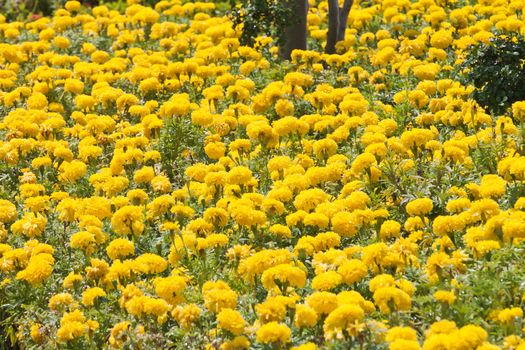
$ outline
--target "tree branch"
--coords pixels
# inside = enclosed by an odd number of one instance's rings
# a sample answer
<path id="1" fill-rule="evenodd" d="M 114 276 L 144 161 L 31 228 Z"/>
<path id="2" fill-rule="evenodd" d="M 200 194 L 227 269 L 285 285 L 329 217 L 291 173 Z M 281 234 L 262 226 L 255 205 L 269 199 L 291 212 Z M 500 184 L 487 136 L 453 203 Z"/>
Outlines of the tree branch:
<path id="1" fill-rule="evenodd" d="M 345 39 L 345 35 L 348 19 L 349 14 L 351 10 L 351 8 L 353 4 L 353 0 L 344 0 L 344 3 L 342 8 L 340 9 L 339 14 L 339 20 L 337 34 L 337 41 L 342 41 Z"/>

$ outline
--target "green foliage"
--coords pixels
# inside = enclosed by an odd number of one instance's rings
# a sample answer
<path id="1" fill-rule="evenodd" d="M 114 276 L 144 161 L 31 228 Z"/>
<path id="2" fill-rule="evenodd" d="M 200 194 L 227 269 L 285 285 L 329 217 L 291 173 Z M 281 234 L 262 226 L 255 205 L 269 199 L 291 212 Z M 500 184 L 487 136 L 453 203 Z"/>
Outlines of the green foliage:
<path id="1" fill-rule="evenodd" d="M 508 245 L 497 251 L 488 254 L 480 259 L 468 260 L 468 272 L 457 277 L 456 281 L 458 286 L 458 300 L 450 306 L 444 305 L 437 306 L 434 300 L 423 294 L 418 284 L 418 295 L 415 300 L 419 307 L 420 315 L 424 314 L 426 318 L 436 321 L 444 315 L 450 319 L 454 319 L 458 326 L 463 326 L 469 324 L 475 324 L 482 325 L 492 334 L 493 338 L 499 341 L 510 334 L 522 335 L 522 329 L 521 320 L 502 328 L 491 322 L 487 322 L 490 318 L 490 314 L 495 310 L 502 309 L 511 305 L 521 305 L 524 290 L 523 280 L 525 276 L 524 261 L 524 245 Z M 438 284 L 436 288 L 446 288 L 446 284 L 442 286 Z"/>
<path id="2" fill-rule="evenodd" d="M 173 119 L 168 121 L 161 133 L 157 148 L 161 155 L 162 170 L 166 173 L 172 183 L 182 186 L 184 179 L 184 174 L 183 169 L 193 162 L 192 155 L 195 152 L 202 154 L 202 147 L 198 151 L 199 145 L 202 145 L 202 134 L 191 122 L 191 120 Z"/>
<path id="3" fill-rule="evenodd" d="M 242 0 L 240 3 L 236 0 L 230 0 L 231 8 L 230 15 L 235 27 L 241 25 L 242 29 L 242 33 L 240 37 L 240 41 L 242 45 L 254 45 L 256 36 L 265 35 L 270 37 L 277 38 L 277 43 L 281 44 L 284 38 L 283 36 L 284 28 L 293 23 L 294 17 L 294 8 L 286 3 L 289 1 L 255 0 Z"/>
<path id="4" fill-rule="evenodd" d="M 491 39 L 490 44 L 486 45 L 481 43 L 473 47 L 461 67 L 466 70 L 465 80 L 476 87 L 473 97 L 479 104 L 496 114 L 503 114 L 511 104 L 525 98 L 525 72 L 524 68 L 525 58 L 525 39 L 522 35 L 510 36 L 497 36 Z"/>
<path id="5" fill-rule="evenodd" d="M 0 2 L 0 14 L 4 15 L 9 20 L 23 20 L 29 18 L 33 14 L 47 16 L 53 13 L 53 11 L 61 7 L 66 2 L 62 0 L 8 0 Z"/>

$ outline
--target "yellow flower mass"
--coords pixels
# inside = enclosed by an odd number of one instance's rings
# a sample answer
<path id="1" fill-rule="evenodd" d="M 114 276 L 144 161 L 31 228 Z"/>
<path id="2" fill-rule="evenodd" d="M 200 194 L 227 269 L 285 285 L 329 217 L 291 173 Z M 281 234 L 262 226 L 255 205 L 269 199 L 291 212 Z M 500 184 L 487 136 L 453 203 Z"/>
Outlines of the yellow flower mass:
<path id="1" fill-rule="evenodd" d="M 521 38 L 525 33 L 524 0 L 387 0 L 353 1 L 344 38 L 336 44 L 336 54 L 323 54 L 331 1 L 308 0 L 307 29 L 309 50 L 294 50 L 288 62 L 279 58 L 279 40 L 264 35 L 254 38 L 254 47 L 241 45 L 241 30 L 228 15 L 229 3 L 211 2 L 129 0 L 92 5 L 95 1 L 56 1 L 53 15 L 13 21 L 13 12 L 0 14 L 0 343 L 11 349 L 256 349 L 525 350 L 523 315 L 525 260 L 525 99 L 512 103 L 503 115 L 494 115 L 474 101 L 475 88 L 467 83 L 460 67 L 474 44 L 490 45 L 493 37 Z"/>

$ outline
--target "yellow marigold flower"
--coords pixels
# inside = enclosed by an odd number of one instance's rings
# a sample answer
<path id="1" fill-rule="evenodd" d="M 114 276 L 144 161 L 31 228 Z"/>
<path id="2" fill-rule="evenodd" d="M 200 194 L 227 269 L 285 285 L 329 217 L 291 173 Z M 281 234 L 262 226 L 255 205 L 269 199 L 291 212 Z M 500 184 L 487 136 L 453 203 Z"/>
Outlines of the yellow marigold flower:
<path id="1" fill-rule="evenodd" d="M 395 311 L 404 310 L 409 310 L 411 306 L 411 299 L 409 295 L 400 289 L 393 287 L 380 287 L 374 292 L 373 297 L 374 301 L 379 308 L 382 313 L 388 314 Z M 394 310 L 390 307 L 392 306 L 395 308 Z"/>
<path id="2" fill-rule="evenodd" d="M 157 91 L 161 89 L 162 87 L 161 83 L 160 83 L 156 77 L 151 77 L 141 81 L 139 85 L 139 89 L 144 93 L 148 93 L 153 91 Z"/>
<path id="3" fill-rule="evenodd" d="M 487 340 L 488 336 L 487 332 L 479 326 L 473 325 L 467 325 L 461 328 L 460 328 L 457 334 L 456 338 L 459 344 L 467 344 L 472 347 L 476 348 L 482 344 Z"/>
<path id="4" fill-rule="evenodd" d="M 287 73 L 284 78 L 284 82 L 291 85 L 297 86 L 301 86 L 305 87 L 310 86 L 313 82 L 313 80 L 311 76 L 307 74 L 298 72 L 290 72 L 292 73 Z"/>
<path id="5" fill-rule="evenodd" d="M 276 322 L 270 322 L 263 325 L 257 330 L 256 334 L 256 338 L 257 342 L 265 344 L 284 344 L 289 342 L 291 335 L 291 331 L 285 324 L 281 324 Z"/>
<path id="6" fill-rule="evenodd" d="M 96 248 L 96 243 L 95 235 L 88 231 L 81 231 L 72 235 L 70 239 L 70 244 L 71 248 L 81 249 L 88 255 L 93 254 Z"/>
<path id="7" fill-rule="evenodd" d="M 415 128 L 411 130 L 404 131 L 400 138 L 401 143 L 407 148 L 414 151 L 424 146 L 436 137 L 436 133 L 428 129 Z"/>
<path id="8" fill-rule="evenodd" d="M 337 297 L 335 294 L 328 292 L 315 292 L 307 297 L 306 300 L 307 305 L 313 308 L 317 313 L 322 315 L 324 314 L 328 314 L 334 310 L 338 306 L 338 302 Z"/>
<path id="9" fill-rule="evenodd" d="M 93 287 L 86 290 L 82 293 L 82 304 L 87 307 L 90 307 L 94 305 L 95 299 L 106 296 L 106 294 L 104 290 L 99 287 Z"/>
<path id="10" fill-rule="evenodd" d="M 227 180 L 229 184 L 233 184 L 242 185 L 249 183 L 252 180 L 253 176 L 252 172 L 249 168 L 242 166 L 238 166 L 231 169 L 228 174 Z"/>
<path id="11" fill-rule="evenodd" d="M 325 193 L 325 192 L 318 188 L 315 188 L 302 191 L 296 196 L 293 203 L 297 210 L 303 210 L 308 212 L 315 208 L 320 204 L 328 200 L 329 199 L 329 195 Z"/>
<path id="12" fill-rule="evenodd" d="M 70 272 L 64 279 L 62 286 L 67 289 L 69 289 L 73 288 L 74 284 L 83 280 L 81 275 Z"/>
<path id="13" fill-rule="evenodd" d="M 450 216 L 439 216 L 435 218 L 432 224 L 432 228 L 435 233 L 440 236 L 445 236 L 457 231 L 461 230 L 465 227 L 465 223 L 461 216 L 457 215 Z"/>
<path id="14" fill-rule="evenodd" d="M 436 63 L 427 63 L 429 64 L 424 64 L 414 67 L 413 68 L 413 72 L 416 77 L 421 81 L 428 80 L 434 81 L 437 75 L 441 69 L 440 65 Z M 419 108 L 423 107 L 426 103 L 428 101 L 428 97 L 426 95 L 422 96 L 415 97 L 420 99 L 419 103 L 416 102 Z"/>
<path id="15" fill-rule="evenodd" d="M 64 87 L 64 91 L 70 92 L 76 94 L 81 94 L 84 90 L 84 84 L 81 80 L 69 78 L 65 80 Z"/>
<path id="16" fill-rule="evenodd" d="M 90 258 L 90 266 L 86 267 L 85 270 L 88 278 L 95 280 L 99 279 L 105 276 L 108 271 L 109 267 L 109 264 L 105 261 L 100 259 L 96 259 L 92 258 L 91 260 Z"/>
<path id="17" fill-rule="evenodd" d="M 504 195 L 507 183 L 505 180 L 494 174 L 490 174 L 488 175 L 484 175 L 481 180 L 479 190 L 479 195 L 483 198 L 498 198 Z"/>
<path id="18" fill-rule="evenodd" d="M 190 304 L 183 306 L 178 306 L 174 308 L 171 314 L 172 316 L 182 328 L 186 330 L 190 329 L 193 325 L 200 317 L 202 310 L 195 304 Z"/>
<path id="19" fill-rule="evenodd" d="M 155 254 L 149 253 L 145 253 L 137 257 L 134 261 L 134 269 L 139 272 L 146 274 L 154 274 L 163 272 L 168 266 L 168 264 L 166 260 L 160 256 Z"/>
<path id="20" fill-rule="evenodd" d="M 162 175 L 158 175 L 151 179 L 151 187 L 155 192 L 166 193 L 170 191 L 171 189 L 171 184 L 169 180 L 166 176 Z"/>
<path id="21" fill-rule="evenodd" d="M 91 58 L 93 62 L 98 63 L 103 63 L 108 60 L 110 56 L 109 55 L 107 52 L 99 50 L 97 50 L 91 54 Z"/>
<path id="22" fill-rule="evenodd" d="M 278 116 L 283 117 L 288 116 L 292 116 L 294 112 L 294 104 L 290 101 L 283 99 L 279 99 L 275 104 L 274 108 Z"/>
<path id="23" fill-rule="evenodd" d="M 229 341 L 226 342 L 221 345 L 221 350 L 248 350 L 250 347 L 250 341 L 244 336 L 236 336 L 233 340 Z"/>
<path id="24" fill-rule="evenodd" d="M 479 259 L 481 258 L 490 252 L 501 248 L 501 245 L 499 241 L 489 240 L 481 240 L 483 241 L 474 242 L 471 247 L 472 248 L 474 257 Z"/>
<path id="25" fill-rule="evenodd" d="M 186 278 L 179 276 L 171 276 L 164 278 L 159 278 L 154 280 L 155 290 L 157 295 L 165 300 L 169 303 L 173 305 L 179 304 L 184 300 L 183 293 L 186 286 Z"/>
<path id="26" fill-rule="evenodd" d="M 126 332 L 128 331 L 131 326 L 130 322 L 126 321 L 123 321 L 116 324 L 112 327 L 110 335 L 109 340 L 108 339 L 110 345 L 115 348 L 120 348 L 125 341 L 126 343 L 127 337 Z"/>
<path id="27" fill-rule="evenodd" d="M 65 9 L 71 12 L 74 12 L 79 10 L 81 6 L 80 2 L 78 1 L 72 0 L 74 1 L 67 1 L 64 6 Z"/>
<path id="28" fill-rule="evenodd" d="M 140 317 L 146 315 L 156 316 L 158 321 L 161 322 L 169 309 L 169 304 L 164 300 L 141 295 L 133 297 L 125 304 L 126 311 L 131 314 L 135 316 Z"/>
<path id="29" fill-rule="evenodd" d="M 317 346 L 313 343 L 311 342 L 310 342 L 294 347 L 292 347 L 291 350 L 317 350 Z"/>
<path id="30" fill-rule="evenodd" d="M 323 327 L 325 339 L 330 340 L 335 338 L 338 339 L 345 339 L 345 333 L 349 336 L 355 336 L 359 333 L 361 329 L 358 324 L 364 317 L 364 312 L 362 308 L 356 305 L 348 304 L 337 307 L 328 315 L 324 322 Z"/>
<path id="31" fill-rule="evenodd" d="M 177 94 L 173 95 L 171 99 L 163 104 L 160 109 L 159 113 L 161 117 L 166 117 L 181 116 L 190 112 L 191 106 L 189 99 L 189 95 L 185 93 Z"/>
<path id="32" fill-rule="evenodd" d="M 153 167 L 146 166 L 136 171 L 134 175 L 134 181 L 138 183 L 148 183 L 155 177 L 155 173 Z"/>
<path id="33" fill-rule="evenodd" d="M 30 238 L 38 237 L 42 235 L 44 231 L 48 221 L 46 217 L 39 213 L 26 213 L 23 218 L 15 222 L 11 225 L 11 229 L 14 233 L 18 234 L 22 234 Z"/>
<path id="34" fill-rule="evenodd" d="M 395 280 L 393 276 L 388 274 L 381 274 L 376 276 L 369 281 L 369 291 L 374 292 L 378 289 L 382 287 L 388 287 L 395 286 Z"/>
<path id="35" fill-rule="evenodd" d="M 202 292 L 204 299 L 205 307 L 210 311 L 216 313 L 220 312 L 223 308 L 227 308 L 234 309 L 237 304 L 237 295 L 226 283 L 222 281 L 212 282 L 209 281 L 204 284 L 202 288 Z"/>
<path id="36" fill-rule="evenodd" d="M 266 214 L 259 210 L 255 210 L 245 206 L 240 206 L 233 209 L 231 215 L 238 224 L 242 226 L 249 226 L 247 227 L 256 226 L 261 226 L 267 223 L 267 219 Z"/>
<path id="37" fill-rule="evenodd" d="M 433 207 L 433 204 L 431 200 L 427 198 L 420 198 L 414 200 L 410 202 L 406 205 L 406 210 L 409 215 L 414 216 L 423 216 L 427 214 L 432 211 Z"/>
<path id="38" fill-rule="evenodd" d="M 255 308 L 256 313 L 260 321 L 264 323 L 275 321 L 278 322 L 283 321 L 286 315 L 287 310 L 286 305 L 276 298 L 270 298 L 262 303 L 256 305 Z"/>
<path id="39" fill-rule="evenodd" d="M 447 320 L 440 320 L 442 321 L 434 322 L 426 332 L 426 335 L 429 339 L 432 335 L 441 334 L 449 334 L 457 330 L 457 328 L 455 322 Z"/>
<path id="40" fill-rule="evenodd" d="M 196 110 L 191 113 L 192 123 L 193 123 L 202 127 L 206 127 L 213 123 L 214 115 L 209 111 L 205 109 L 199 109 L 197 110 Z"/>
<path id="41" fill-rule="evenodd" d="M 512 105 L 512 114 L 514 118 L 520 121 L 521 121 L 525 120 L 525 101 L 517 101 L 519 102 L 514 102 Z"/>
<path id="42" fill-rule="evenodd" d="M 273 225 L 269 228 L 269 232 L 273 234 L 278 237 L 283 237 L 288 238 L 292 237 L 292 233 L 289 227 L 284 225 L 276 224 L 274 225 Z"/>
<path id="43" fill-rule="evenodd" d="M 64 162 L 60 165 L 59 170 L 60 174 L 59 175 L 59 180 L 62 182 L 75 182 L 84 176 L 87 170 L 87 166 L 84 162 L 76 160 L 71 161 L 73 162 Z"/>
<path id="44" fill-rule="evenodd" d="M 339 234 L 344 237 L 352 237 L 356 235 L 358 231 L 359 227 L 354 213 L 346 212 L 338 212 L 332 217 L 331 222 L 333 231 Z"/>
<path id="45" fill-rule="evenodd" d="M 350 259 L 342 264 L 338 267 L 337 271 L 342 277 L 343 282 L 350 285 L 360 281 L 368 275 L 368 268 L 362 261 L 355 259 Z"/>
<path id="46" fill-rule="evenodd" d="M 445 348 L 449 348 L 452 346 L 452 342 L 453 338 L 448 334 L 436 334 L 426 339 L 423 344 L 423 349 L 426 350 L 435 350 Z"/>
<path id="47" fill-rule="evenodd" d="M 315 326 L 317 324 L 318 316 L 315 310 L 309 306 L 305 304 L 296 305 L 295 312 L 294 321 L 294 325 L 299 328 L 307 328 Z"/>
<path id="48" fill-rule="evenodd" d="M 442 49 L 446 49 L 453 41 L 452 33 L 449 31 L 444 30 L 440 30 L 435 33 L 431 36 L 430 41 L 431 46 L 437 48 Z"/>
<path id="49" fill-rule="evenodd" d="M 389 329 L 386 336 L 386 340 L 391 343 L 395 341 L 400 339 L 412 341 L 417 341 L 417 332 L 413 329 L 409 327 L 401 327 L 397 326 L 399 327 L 393 327 Z"/>
<path id="50" fill-rule="evenodd" d="M 54 259 L 51 254 L 42 253 L 44 254 L 38 254 L 31 257 L 28 264 L 26 268 L 17 273 L 16 279 L 25 281 L 29 283 L 34 286 L 40 285 L 52 274 L 53 270 Z"/>
<path id="51" fill-rule="evenodd" d="M 91 96 L 87 95 L 78 95 L 75 99 L 75 103 L 76 105 L 79 109 L 84 111 L 91 110 L 94 106 L 96 102 L 95 98 Z"/>
<path id="52" fill-rule="evenodd" d="M 196 249 L 201 250 L 213 248 L 218 248 L 226 246 L 228 244 L 229 240 L 228 236 L 224 234 L 211 234 L 206 237 L 207 238 L 201 239 L 203 238 L 197 238 L 197 245 Z"/>
<path id="53" fill-rule="evenodd" d="M 162 322 L 162 318 L 161 317 L 167 313 L 170 309 L 170 305 L 165 301 L 166 300 L 147 297 L 146 298 L 144 305 L 144 313 L 148 315 L 153 315 L 158 317 L 158 322 Z"/>
<path id="54" fill-rule="evenodd" d="M 70 42 L 68 38 L 61 36 L 56 36 L 53 41 L 56 46 L 61 49 L 65 49 L 69 47 L 70 46 Z"/>
<path id="55" fill-rule="evenodd" d="M 396 221 L 392 220 L 386 220 L 381 226 L 379 235 L 383 240 L 391 238 L 395 238 L 399 237 L 400 234 L 401 224 Z"/>
<path id="56" fill-rule="evenodd" d="M 507 308 L 500 311 L 497 316 L 497 321 L 503 324 L 510 324 L 516 320 L 516 319 L 524 317 L 523 316 L 523 312 L 522 308 L 518 307 L 514 307 L 510 308 Z"/>
<path id="57" fill-rule="evenodd" d="M 341 284 L 343 279 L 341 275 L 334 271 L 328 271 L 315 276 L 312 280 L 312 287 L 314 290 L 327 291 L 335 288 Z"/>
<path id="58" fill-rule="evenodd" d="M 17 211 L 16 206 L 9 201 L 8 200 L 0 199 L 0 222 L 3 223 L 10 223 L 16 220 L 17 215 L 18 215 Z"/>
<path id="59" fill-rule="evenodd" d="M 289 264 L 281 264 L 274 267 L 271 267 L 263 272 L 261 280 L 265 288 L 269 290 L 277 287 L 286 289 L 285 286 L 288 286 L 300 288 L 304 286 L 306 282 L 306 273 L 301 269 L 297 267 L 293 266 Z"/>
<path id="60" fill-rule="evenodd" d="M 418 342 L 414 340 L 396 339 L 389 344 L 389 350 L 420 350 L 421 348 Z"/>
<path id="61" fill-rule="evenodd" d="M 135 250 L 134 243 L 126 239 L 119 238 L 112 240 L 106 249 L 106 252 L 110 258 L 110 259 L 114 260 L 123 258 L 133 254 Z"/>
<path id="62" fill-rule="evenodd" d="M 48 305 L 48 306 L 51 310 L 56 311 L 60 310 L 63 307 L 70 307 L 75 308 L 77 307 L 77 303 L 75 301 L 73 297 L 70 293 L 61 293 L 53 295 L 49 300 Z"/>
<path id="63" fill-rule="evenodd" d="M 374 155 L 370 153 L 362 153 L 356 157 L 352 163 L 351 168 L 352 173 L 356 174 L 357 175 L 361 174 L 364 170 L 370 172 L 370 168 L 378 163 Z"/>
<path id="64" fill-rule="evenodd" d="M 250 245 L 234 245 L 233 247 L 229 248 L 227 252 L 226 253 L 227 258 L 231 261 L 243 259 L 249 256 L 253 253 L 252 248 Z"/>
<path id="65" fill-rule="evenodd" d="M 520 345 L 523 345 L 523 339 L 520 337 L 516 335 L 511 335 L 504 338 L 504 342 L 503 343 L 505 347 L 510 348 L 514 347 L 518 348 L 522 346 Z"/>
<path id="66" fill-rule="evenodd" d="M 326 215 L 319 213 L 309 213 L 304 217 L 303 222 L 304 225 L 309 226 L 317 227 L 322 229 L 326 229 L 328 227 L 329 223 L 329 219 Z"/>
<path id="67" fill-rule="evenodd" d="M 388 65 L 395 57 L 396 51 L 395 49 L 389 46 L 382 49 L 378 52 L 375 55 L 372 59 L 372 63 L 375 65 L 384 66 Z"/>
<path id="68" fill-rule="evenodd" d="M 111 224 L 113 229 L 117 234 L 124 235 L 133 235 L 138 236 L 142 234 L 145 228 L 144 221 L 144 215 L 143 208 L 136 206 L 131 206 L 127 205 L 117 210 L 113 215 L 111 219 Z"/>
<path id="69" fill-rule="evenodd" d="M 500 213 L 500 209 L 498 203 L 492 199 L 485 198 L 483 199 L 477 200 L 471 203 L 471 207 L 469 211 L 472 215 L 480 218 L 481 220 L 486 221 L 487 219 Z"/>
<path id="70" fill-rule="evenodd" d="M 37 92 L 35 93 L 34 93 L 29 97 L 27 101 L 27 105 L 29 109 L 43 109 L 48 106 L 48 102 L 47 98 L 44 94 Z"/>
<path id="71" fill-rule="evenodd" d="M 449 200 L 447 203 L 446 208 L 448 212 L 454 213 L 458 213 L 466 210 L 470 208 L 471 202 L 468 198 L 459 198 L 457 199 Z"/>
<path id="72" fill-rule="evenodd" d="M 354 304 L 359 306 L 366 312 L 364 313 L 369 313 L 375 311 L 375 307 L 373 303 L 364 299 L 362 295 L 355 291 L 343 291 L 337 294 L 338 306 L 349 304 Z"/>
<path id="73" fill-rule="evenodd" d="M 228 331 L 234 335 L 239 335 L 243 333 L 245 325 L 245 321 L 241 315 L 238 311 L 227 308 L 223 308 L 218 314 L 217 317 L 218 327 Z"/>
<path id="74" fill-rule="evenodd" d="M 30 336 L 33 341 L 38 344 L 42 343 L 44 340 L 44 333 L 42 325 L 38 323 L 34 323 L 36 324 L 32 324 L 30 330 Z"/>
<path id="75" fill-rule="evenodd" d="M 449 291 L 445 291 L 439 290 L 441 291 L 437 291 L 434 293 L 434 297 L 437 301 L 448 304 L 449 305 L 453 304 L 457 298 L 454 293 L 454 292 Z"/>
<path id="76" fill-rule="evenodd" d="M 69 313 L 64 313 L 64 314 L 60 322 L 60 327 L 57 332 L 56 336 L 58 341 L 62 343 L 71 341 L 82 336 L 88 332 L 89 328 L 87 324 L 83 313 L 79 310 L 75 310 Z"/>
<path id="77" fill-rule="evenodd" d="M 521 197 L 519 198 L 518 198 L 514 205 L 514 209 L 522 210 L 525 209 L 525 197 Z"/>
<path id="78" fill-rule="evenodd" d="M 210 142 L 204 148 L 206 155 L 212 159 L 216 160 L 224 156 L 224 155 L 226 151 L 226 147 L 224 143 L 220 142 Z"/>

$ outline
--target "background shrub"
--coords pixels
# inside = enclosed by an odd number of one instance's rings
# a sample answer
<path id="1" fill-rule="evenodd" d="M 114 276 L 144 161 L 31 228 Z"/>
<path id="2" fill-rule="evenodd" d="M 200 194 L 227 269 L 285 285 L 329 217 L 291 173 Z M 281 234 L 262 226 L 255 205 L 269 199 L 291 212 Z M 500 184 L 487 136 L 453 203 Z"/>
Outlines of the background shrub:
<path id="1" fill-rule="evenodd" d="M 466 71 L 465 79 L 466 83 L 473 84 L 476 88 L 473 95 L 474 99 L 481 105 L 495 114 L 500 115 L 504 113 L 512 103 L 525 99 L 525 71 L 524 67 L 525 59 L 525 40 L 523 36 L 497 36 L 492 38 L 489 45 L 481 43 L 473 47 L 462 66 Z"/>

